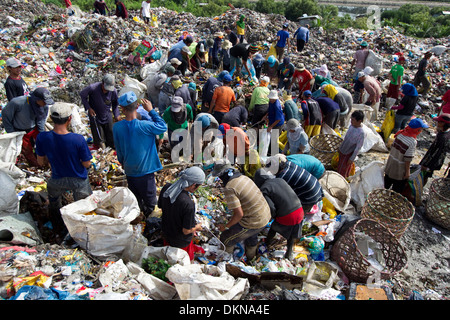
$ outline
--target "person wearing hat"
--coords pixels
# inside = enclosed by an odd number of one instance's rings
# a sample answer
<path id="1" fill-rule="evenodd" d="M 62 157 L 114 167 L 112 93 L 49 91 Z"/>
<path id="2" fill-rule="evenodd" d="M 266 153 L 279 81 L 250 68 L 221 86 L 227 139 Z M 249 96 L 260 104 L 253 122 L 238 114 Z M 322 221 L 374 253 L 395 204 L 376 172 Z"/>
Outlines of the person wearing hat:
<path id="1" fill-rule="evenodd" d="M 270 82 L 274 82 L 278 83 L 278 73 L 279 61 L 272 55 L 271 54 L 263 64 L 262 69 L 262 74 L 269 77 L 270 78 Z"/>
<path id="2" fill-rule="evenodd" d="M 285 180 L 295 193 L 301 202 L 305 214 L 308 214 L 311 210 L 313 206 L 317 204 L 323 199 L 324 195 L 322 187 L 318 180 L 313 175 L 303 168 L 297 165 L 293 162 L 287 160 L 287 157 L 281 154 L 270 157 L 266 164 L 266 170 L 270 171 L 276 177 Z M 274 165 L 273 161 L 278 162 L 278 166 Z"/>
<path id="3" fill-rule="evenodd" d="M 175 89 L 174 96 L 178 96 L 182 98 L 183 99 L 183 103 L 190 105 L 192 109 L 196 108 L 191 98 L 191 94 L 189 90 L 188 84 L 184 83 L 182 83 L 180 79 L 176 81 L 172 81 L 172 86 L 173 84 Z"/>
<path id="4" fill-rule="evenodd" d="M 279 90 L 286 89 L 286 90 L 290 88 L 291 87 L 293 75 L 295 71 L 295 67 L 294 66 L 291 62 L 289 57 L 285 57 L 284 59 L 283 57 L 283 62 L 279 65 L 278 70 L 278 80 L 279 78 L 278 87 Z"/>
<path id="5" fill-rule="evenodd" d="M 202 103 L 201 112 L 208 112 L 213 96 L 215 89 L 221 86 L 222 86 L 224 76 L 229 73 L 228 71 L 224 70 L 217 75 L 217 77 L 213 76 L 209 77 L 208 79 L 203 86 L 202 91 Z"/>
<path id="6" fill-rule="evenodd" d="M 277 178 L 263 168 L 261 168 L 256 171 L 254 178 L 255 183 L 261 191 L 270 208 L 272 221 L 267 237 L 265 240 L 266 245 L 270 246 L 274 236 L 278 233 L 282 235 L 287 241 L 287 246 L 284 258 L 291 260 L 293 259 L 293 246 L 296 240 L 300 239 L 302 234 L 302 223 L 304 214 L 301 201 L 288 183 L 283 179 Z"/>
<path id="7" fill-rule="evenodd" d="M 299 110 L 299 108 L 292 98 L 292 95 L 287 91 L 283 91 L 283 95 L 282 98 L 284 102 L 284 106 L 283 109 L 285 116 L 285 120 L 286 122 L 290 120 L 291 119 L 295 119 L 299 121 L 301 120 L 301 116 Z"/>
<path id="8" fill-rule="evenodd" d="M 175 68 L 170 64 L 165 66 L 163 70 L 155 74 L 151 75 L 144 81 L 147 86 L 147 97 L 151 102 L 153 106 L 159 106 L 159 95 L 162 88 L 167 79 L 173 76 L 175 72 Z"/>
<path id="9" fill-rule="evenodd" d="M 232 161 L 236 160 L 236 163 L 243 164 L 245 160 L 245 158 L 249 156 L 250 144 L 249 138 L 245 131 L 240 127 L 233 127 L 226 123 L 221 123 L 218 128 L 219 132 L 219 136 L 218 137 L 223 139 L 224 151 L 225 155 L 227 147 L 234 160 Z"/>
<path id="10" fill-rule="evenodd" d="M 50 117 L 53 123 L 53 130 L 40 133 L 36 139 L 36 150 L 37 160 L 40 165 L 44 167 L 50 164 L 51 172 L 51 176 L 47 182 L 47 188 L 49 204 L 48 208 L 49 216 L 58 245 L 67 233 L 67 230 L 63 221 L 59 210 L 62 206 L 61 196 L 67 191 L 71 191 L 75 202 L 92 194 L 92 190 L 90 184 L 88 174 L 88 169 L 91 165 L 92 156 L 85 139 L 82 135 L 68 131 L 72 118 L 72 105 L 64 103 L 54 103 L 50 110 Z"/>
<path id="11" fill-rule="evenodd" d="M 291 84 L 296 84 L 298 87 L 299 92 L 299 96 L 301 96 L 303 92 L 307 90 L 311 90 L 311 88 L 314 82 L 314 78 L 310 71 L 306 69 L 303 63 L 300 63 L 297 68 L 296 67 L 293 75 L 293 77 L 292 75 L 293 80 Z"/>
<path id="12" fill-rule="evenodd" d="M 201 223 L 196 222 L 196 208 L 195 201 L 192 194 L 205 182 L 205 174 L 201 168 L 194 166 L 186 169 L 180 172 L 177 180 L 173 183 L 166 183 L 161 190 L 158 200 L 158 207 L 162 210 L 161 223 L 161 228 L 164 245 L 182 249 L 187 252 L 191 261 L 194 260 L 196 249 L 193 239 L 197 232 L 203 229 Z"/>
<path id="13" fill-rule="evenodd" d="M 9 101 L 16 97 L 28 95 L 30 91 L 27 84 L 21 76 L 22 71 L 23 67 L 21 63 L 18 59 L 14 58 L 10 58 L 6 60 L 6 69 L 9 74 L 4 84 L 5 89 L 8 102 Z"/>
<path id="14" fill-rule="evenodd" d="M 162 116 L 165 111 L 170 105 L 172 98 L 174 97 L 175 91 L 178 88 L 182 85 L 182 81 L 181 81 L 179 76 L 177 75 L 172 75 L 171 77 L 167 77 L 165 82 L 163 84 L 159 93 L 158 100 L 158 111 L 161 116 Z"/>
<path id="15" fill-rule="evenodd" d="M 281 129 L 285 123 L 285 119 L 282 106 L 280 101 L 279 99 L 278 92 L 275 90 L 271 90 L 268 96 L 269 102 L 269 106 L 268 111 L 266 117 L 268 121 L 268 123 L 267 132 L 270 133 L 272 129 Z"/>
<path id="16" fill-rule="evenodd" d="M 388 98 L 392 98 L 396 100 L 399 98 L 399 90 L 402 83 L 402 81 L 404 73 L 404 65 L 406 61 L 405 57 L 403 55 L 399 55 L 398 62 L 393 66 L 392 67 L 389 73 L 390 81 L 387 94 L 386 97 Z"/>
<path id="17" fill-rule="evenodd" d="M 270 208 L 262 193 L 252 179 L 238 171 L 228 163 L 222 163 L 216 162 L 211 175 L 219 178 L 221 183 L 224 188 L 224 197 L 228 208 L 233 214 L 231 218 L 227 223 L 218 225 L 219 230 L 221 231 L 220 240 L 225 246 L 225 251 L 232 255 L 236 244 L 244 241 L 245 251 L 247 261 L 251 261 L 255 257 L 257 252 L 258 238 L 259 233 L 264 229 L 271 219 L 271 215 Z"/>
<path id="18" fill-rule="evenodd" d="M 310 151 L 310 147 L 308 141 L 308 137 L 298 120 L 294 118 L 287 121 L 287 127 L 286 125 L 287 133 L 287 142 L 283 151 L 281 152 L 284 154 L 300 154 L 308 154 Z"/>
<path id="19" fill-rule="evenodd" d="M 424 177 L 423 185 L 426 185 L 428 179 L 433 176 L 434 171 L 440 170 L 442 167 L 446 158 L 447 154 L 450 153 L 450 114 L 446 113 L 443 113 L 438 116 L 433 118 L 436 123 L 436 130 L 437 134 L 434 140 L 423 157 L 419 164 L 421 165 L 421 169 L 425 172 Z"/>
<path id="20" fill-rule="evenodd" d="M 295 39 L 296 37 L 296 48 L 297 52 L 302 52 L 304 48 L 304 46 L 308 43 L 309 39 L 309 25 L 305 25 L 307 26 L 300 26 L 295 32 L 293 36 Z"/>
<path id="21" fill-rule="evenodd" d="M 168 55 L 168 59 L 169 61 L 173 58 L 177 58 L 181 63 L 178 69 L 184 76 L 187 69 L 191 70 L 190 59 L 190 55 L 191 53 L 189 47 L 193 42 L 193 40 L 192 36 L 188 35 L 183 39 L 178 42 L 169 49 Z"/>
<path id="22" fill-rule="evenodd" d="M 230 73 L 232 76 L 235 71 L 238 75 L 243 65 L 246 70 L 248 75 L 252 75 L 250 71 L 247 64 L 248 59 L 251 59 L 253 54 L 259 51 L 258 45 L 245 43 L 240 43 L 230 48 L 230 67 L 231 69 Z"/>
<path id="23" fill-rule="evenodd" d="M 279 60 L 283 59 L 285 49 L 286 45 L 288 49 L 288 53 L 290 50 L 290 43 L 289 38 L 290 36 L 288 30 L 289 25 L 287 22 L 283 24 L 282 30 L 278 31 L 276 36 L 277 36 L 275 48 L 276 50 L 277 56 Z"/>
<path id="24" fill-rule="evenodd" d="M 425 98 L 431 86 L 431 84 L 427 70 L 429 67 L 429 59 L 432 57 L 433 53 L 429 51 L 424 54 L 424 57 L 420 60 L 416 74 L 415 74 L 413 83 L 418 90 L 420 94 L 422 94 Z"/>
<path id="25" fill-rule="evenodd" d="M 20 96 L 14 98 L 6 104 L 2 111 L 2 118 L 4 129 L 8 133 L 23 131 L 26 132 L 22 139 L 22 148 L 21 152 L 32 166 L 38 166 L 37 160 L 33 150 L 35 140 L 39 133 L 44 132 L 48 114 L 49 106 L 55 104 L 51 94 L 46 88 L 38 87 L 27 96 Z"/>
<path id="26" fill-rule="evenodd" d="M 205 53 L 206 51 L 203 43 L 199 42 L 196 46 L 194 55 L 190 58 L 190 62 L 192 70 L 193 74 L 194 73 L 200 70 L 205 62 Z"/>
<path id="27" fill-rule="evenodd" d="M 224 40 L 222 44 L 222 46 L 219 52 L 219 56 L 222 64 L 222 69 L 227 71 L 231 71 L 230 65 L 231 66 L 230 50 L 232 46 L 232 43 L 228 40 Z"/>
<path id="28" fill-rule="evenodd" d="M 203 153 L 205 149 L 208 145 L 214 141 L 217 131 L 219 128 L 219 124 L 215 118 L 211 114 L 207 113 L 199 113 L 195 118 L 191 127 L 189 133 L 191 140 L 191 154 L 193 159 L 195 163 L 202 163 L 203 157 Z"/>
<path id="29" fill-rule="evenodd" d="M 223 78 L 223 85 L 215 89 L 208 112 L 209 113 L 213 114 L 213 115 L 220 124 L 225 113 L 229 112 L 234 105 L 236 98 L 235 94 L 231 86 L 232 78 L 230 74 L 225 74 Z"/>
<path id="30" fill-rule="evenodd" d="M 214 43 L 210 51 L 210 57 L 213 69 L 216 69 L 220 67 L 220 64 L 219 53 L 222 46 L 223 33 L 221 32 L 215 32 L 214 35 Z"/>
<path id="31" fill-rule="evenodd" d="M 261 73 L 263 65 L 265 61 L 264 57 L 259 53 L 258 53 L 254 55 L 252 59 L 252 63 L 255 70 L 255 75 L 258 80 L 261 77 Z"/>
<path id="32" fill-rule="evenodd" d="M 130 91 L 123 94 L 119 97 L 119 101 L 122 111 L 125 116 L 124 120 L 115 123 L 113 129 L 114 138 L 116 145 L 117 159 L 124 169 L 127 181 L 128 187 L 136 197 L 142 213 L 147 218 L 153 211 L 157 202 L 156 191 L 155 172 L 161 170 L 162 166 L 157 152 L 156 141 L 157 136 L 162 134 L 167 130 L 167 126 L 165 122 L 159 115 L 153 107 L 151 102 L 146 99 L 141 99 L 142 106 L 148 113 L 149 120 L 139 120 L 137 112 L 138 104 L 137 98 L 134 92 Z"/>
<path id="33" fill-rule="evenodd" d="M 268 96 L 270 92 L 268 86 L 270 82 L 270 77 L 264 76 L 261 80 L 258 87 L 255 88 L 252 93 L 250 103 L 248 109 L 249 112 L 253 114 L 252 117 L 252 125 L 255 126 L 260 127 L 263 125 L 261 121 L 267 113 L 269 105 L 269 100 Z"/>
<path id="34" fill-rule="evenodd" d="M 339 155 L 339 159 L 336 171 L 345 178 L 349 176 L 354 162 L 357 156 L 363 145 L 364 141 L 365 135 L 362 125 L 364 118 L 364 113 L 360 110 L 355 110 L 351 115 L 351 124 L 348 130 L 345 135 L 344 139 L 338 149 Z"/>
<path id="35" fill-rule="evenodd" d="M 350 74 L 352 74 L 353 67 L 355 67 L 355 69 L 352 78 L 355 79 L 358 72 L 363 70 L 365 67 L 365 63 L 369 53 L 368 46 L 368 42 L 364 41 L 360 43 L 360 48 L 354 53 L 353 58 L 350 69 Z"/>
<path id="36" fill-rule="evenodd" d="M 309 139 L 314 136 L 320 134 L 322 122 L 322 113 L 319 105 L 317 101 L 313 99 L 311 91 L 307 90 L 303 92 L 301 104 L 302 111 L 304 124 L 304 129 Z"/>
<path id="37" fill-rule="evenodd" d="M 382 94 L 382 89 L 380 83 L 377 79 L 370 75 L 365 74 L 357 79 L 363 83 L 365 92 L 367 92 L 368 96 L 367 100 L 366 100 L 365 104 L 372 107 L 373 111 L 372 115 L 372 119 L 367 119 L 371 121 L 376 121 L 378 117 L 378 111 Z"/>
<path id="38" fill-rule="evenodd" d="M 168 132 L 168 137 L 171 148 L 175 147 L 179 143 L 182 141 L 182 136 L 178 136 L 178 134 L 173 132 L 178 129 L 182 129 L 187 130 L 189 122 L 193 121 L 193 114 L 192 107 L 188 104 L 184 103 L 183 99 L 178 96 L 174 96 L 172 100 L 171 104 L 165 111 L 162 117 L 167 124 Z"/>
<path id="39" fill-rule="evenodd" d="M 393 143 L 385 166 L 384 185 L 386 189 L 392 188 L 392 190 L 398 193 L 402 193 L 410 175 L 410 166 L 415 154 L 415 151 L 417 143 L 417 136 L 421 133 L 424 128 L 428 128 L 428 126 L 421 118 L 413 118 L 403 130 L 398 131 L 395 135 L 395 139 Z"/>
<path id="40" fill-rule="evenodd" d="M 396 110 L 395 119 L 395 124 L 392 132 L 395 133 L 400 130 L 405 128 L 407 123 L 409 122 L 413 115 L 419 98 L 418 93 L 414 85 L 410 83 L 405 83 L 402 87 L 402 91 L 403 97 L 398 105 L 391 108 L 392 110 Z"/>
<path id="41" fill-rule="evenodd" d="M 120 121 L 120 112 L 118 106 L 118 95 L 115 86 L 115 77 L 111 74 L 106 74 L 103 78 L 101 82 L 96 82 L 87 86 L 79 92 L 82 103 L 89 117 L 89 121 L 93 140 L 94 149 L 98 149 L 103 143 L 107 147 L 114 148 L 114 141 L 112 132 L 113 122 L 113 114 L 115 121 Z"/>
<path id="42" fill-rule="evenodd" d="M 224 26 L 224 32 L 228 35 L 228 39 L 231 43 L 232 46 L 234 46 L 239 43 L 239 39 L 235 32 L 228 26 Z"/>

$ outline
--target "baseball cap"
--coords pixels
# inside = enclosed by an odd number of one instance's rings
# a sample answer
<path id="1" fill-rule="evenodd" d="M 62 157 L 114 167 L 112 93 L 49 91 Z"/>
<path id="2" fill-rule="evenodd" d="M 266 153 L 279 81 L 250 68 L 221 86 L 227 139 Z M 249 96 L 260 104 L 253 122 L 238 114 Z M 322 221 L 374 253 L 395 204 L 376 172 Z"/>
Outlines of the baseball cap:
<path id="1" fill-rule="evenodd" d="M 9 67 L 15 68 L 23 65 L 21 63 L 18 59 L 14 58 L 10 58 L 6 60 L 6 66 Z"/>
<path id="2" fill-rule="evenodd" d="M 284 23 L 283 26 L 285 28 L 287 28 L 289 25 L 289 23 Z"/>
<path id="3" fill-rule="evenodd" d="M 357 73 L 357 77 L 358 79 L 366 76 L 367 75 L 363 72 L 365 71 L 361 71 Z"/>
<path id="4" fill-rule="evenodd" d="M 216 163 L 214 163 L 214 167 L 212 173 L 211 171 L 211 175 L 215 177 L 219 176 L 227 170 L 233 168 L 231 164 L 232 163 L 226 162 L 222 163 L 218 162 Z"/>
<path id="5" fill-rule="evenodd" d="M 110 91 L 114 91 L 115 89 L 115 77 L 111 74 L 106 74 L 103 78 L 103 80 L 102 80 L 105 90 Z"/>
<path id="6" fill-rule="evenodd" d="M 34 97 L 39 100 L 43 100 L 44 101 L 46 105 L 51 105 L 55 104 L 55 103 L 50 92 L 46 88 L 42 87 L 38 87 L 31 93 L 33 97 Z"/>
<path id="7" fill-rule="evenodd" d="M 232 80 L 232 78 L 230 74 L 225 74 L 223 78 L 223 81 L 226 82 L 231 82 Z"/>
<path id="8" fill-rule="evenodd" d="M 270 83 L 270 78 L 268 76 L 264 76 L 261 78 L 261 82 L 262 81 L 268 84 Z"/>
<path id="9" fill-rule="evenodd" d="M 182 62 L 178 59 L 176 58 L 172 58 L 170 61 L 171 64 L 181 65 Z"/>
<path id="10" fill-rule="evenodd" d="M 433 120 L 440 122 L 444 122 L 448 124 L 450 124 L 450 114 L 446 113 L 443 113 L 437 117 L 434 117 Z"/>
<path id="11" fill-rule="evenodd" d="M 137 97 L 135 93 L 132 90 L 121 95 L 118 100 L 119 105 L 124 107 L 129 105 L 136 101 L 137 101 Z"/>
<path id="12" fill-rule="evenodd" d="M 369 44 L 365 41 L 364 41 L 362 42 L 361 42 L 360 46 L 367 47 L 368 45 Z"/>
<path id="13" fill-rule="evenodd" d="M 232 128 L 231 127 L 230 125 L 226 123 L 221 123 L 223 124 L 220 124 L 218 128 L 222 135 L 220 136 L 222 137 L 227 134 L 225 133 Z"/>
<path id="14" fill-rule="evenodd" d="M 172 98 L 171 111 L 176 113 L 177 112 L 181 111 L 181 109 L 183 105 L 183 99 L 181 97 L 177 96 L 176 96 Z"/>
<path id="15" fill-rule="evenodd" d="M 57 102 L 51 107 L 51 111 L 50 116 L 54 118 L 57 118 L 62 119 L 67 118 L 72 115 L 72 108 L 69 104 L 65 103 Z"/>
<path id="16" fill-rule="evenodd" d="M 414 118 L 409 122 L 408 126 L 414 129 L 421 128 L 428 128 L 428 126 L 422 119 L 418 118 Z"/>
<path id="17" fill-rule="evenodd" d="M 312 94 L 313 93 L 309 90 L 307 90 L 303 92 L 303 95 L 307 96 L 311 96 Z"/>
<path id="18" fill-rule="evenodd" d="M 209 126 L 211 122 L 210 118 L 206 115 L 203 115 L 201 116 L 196 120 L 199 121 L 202 123 L 202 128 L 205 128 Z"/>

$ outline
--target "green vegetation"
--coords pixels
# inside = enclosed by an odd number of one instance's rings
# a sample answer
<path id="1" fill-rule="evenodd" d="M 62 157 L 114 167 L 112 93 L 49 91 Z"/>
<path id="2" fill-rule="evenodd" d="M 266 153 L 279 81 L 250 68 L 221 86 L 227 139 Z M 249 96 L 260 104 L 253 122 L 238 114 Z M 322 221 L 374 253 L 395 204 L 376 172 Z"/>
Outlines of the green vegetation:
<path id="1" fill-rule="evenodd" d="M 347 14 L 342 17 L 338 16 L 338 8 L 333 5 L 319 5 L 316 0 L 290 0 L 286 2 L 275 2 L 275 0 L 260 0 L 253 2 L 246 0 L 152 0 L 152 7 L 164 7 L 179 12 L 189 12 L 197 16 L 203 16 L 212 17 L 220 15 L 227 11 L 230 3 L 237 8 L 246 8 L 263 13 L 272 13 L 284 15 L 288 20 L 295 21 L 303 15 L 318 15 L 322 17 L 319 23 L 325 30 L 334 31 L 351 27 L 359 29 L 369 29 L 366 16 L 354 19 Z M 386 10 L 381 13 L 381 26 L 390 26 L 409 36 L 424 38 L 429 37 L 445 37 L 450 35 L 450 19 L 442 13 L 446 7 L 430 8 L 420 4 L 405 4 L 397 10 Z M 72 0 L 73 5 L 80 7 L 84 11 L 92 11 L 94 0 Z M 122 0 L 129 11 L 139 11 L 142 0 Z M 46 3 L 53 3 L 60 6 L 64 6 L 64 0 L 41 0 Z M 105 0 L 111 11 L 115 9 L 114 0 Z"/>

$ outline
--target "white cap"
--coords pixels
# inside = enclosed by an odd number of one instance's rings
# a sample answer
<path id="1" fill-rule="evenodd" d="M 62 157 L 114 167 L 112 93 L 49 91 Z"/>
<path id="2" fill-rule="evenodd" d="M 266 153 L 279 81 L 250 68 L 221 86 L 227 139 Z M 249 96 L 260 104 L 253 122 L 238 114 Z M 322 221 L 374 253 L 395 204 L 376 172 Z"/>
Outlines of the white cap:
<path id="1" fill-rule="evenodd" d="M 18 59 L 14 58 L 10 58 L 6 60 L 6 66 L 9 67 L 15 68 L 23 65 L 21 63 Z"/>
<path id="2" fill-rule="evenodd" d="M 51 108 L 51 111 L 50 116 L 53 117 L 61 119 L 67 118 L 72 115 L 72 108 L 69 104 L 60 102 L 56 102 Z"/>

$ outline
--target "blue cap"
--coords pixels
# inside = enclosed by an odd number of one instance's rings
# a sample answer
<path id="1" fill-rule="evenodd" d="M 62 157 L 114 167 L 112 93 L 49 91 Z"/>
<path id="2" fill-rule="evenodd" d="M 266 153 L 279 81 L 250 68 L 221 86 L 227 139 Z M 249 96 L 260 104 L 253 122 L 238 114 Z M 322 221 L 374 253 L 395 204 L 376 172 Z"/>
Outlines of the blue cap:
<path id="1" fill-rule="evenodd" d="M 201 121 L 202 125 L 202 128 L 205 128 L 209 126 L 211 121 L 209 117 L 207 115 L 204 115 L 200 116 L 197 120 L 197 121 Z"/>
<path id="2" fill-rule="evenodd" d="M 421 128 L 427 128 L 429 127 L 422 119 L 418 118 L 414 118 L 409 122 L 408 126 L 414 129 Z"/>
<path id="3" fill-rule="evenodd" d="M 221 72 L 220 72 L 218 76 L 216 77 L 220 80 L 218 81 L 223 81 L 224 76 L 228 74 L 229 74 L 229 72 L 225 70 Z"/>
<path id="4" fill-rule="evenodd" d="M 270 56 L 269 56 L 267 60 L 270 67 L 273 67 L 274 66 L 276 62 L 276 58 L 272 55 Z"/>
<path id="5" fill-rule="evenodd" d="M 231 82 L 232 80 L 232 79 L 231 75 L 227 74 L 223 77 L 223 81 L 226 82 Z"/>
<path id="6" fill-rule="evenodd" d="M 119 97 L 118 102 L 120 106 L 127 106 L 136 101 L 137 101 L 137 97 L 135 93 L 132 91 L 130 91 L 125 93 Z"/>
<path id="7" fill-rule="evenodd" d="M 302 93 L 306 96 L 311 96 L 312 94 L 313 93 L 309 90 L 307 90 Z"/>

